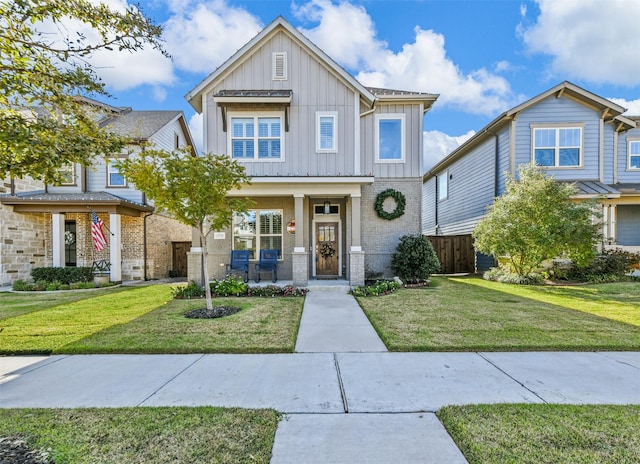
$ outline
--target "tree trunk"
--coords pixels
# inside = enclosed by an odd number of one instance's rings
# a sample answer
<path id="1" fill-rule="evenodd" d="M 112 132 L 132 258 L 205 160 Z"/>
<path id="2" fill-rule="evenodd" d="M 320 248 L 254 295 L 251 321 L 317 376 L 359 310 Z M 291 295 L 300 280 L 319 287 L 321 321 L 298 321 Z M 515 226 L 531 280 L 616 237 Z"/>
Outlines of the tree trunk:
<path id="1" fill-rule="evenodd" d="M 206 306 L 208 310 L 213 310 L 212 298 L 211 289 L 209 283 L 210 279 L 208 265 L 208 256 L 207 237 L 204 232 L 202 224 L 199 229 L 201 240 L 202 251 L 203 271 L 205 291 L 206 302 Z"/>

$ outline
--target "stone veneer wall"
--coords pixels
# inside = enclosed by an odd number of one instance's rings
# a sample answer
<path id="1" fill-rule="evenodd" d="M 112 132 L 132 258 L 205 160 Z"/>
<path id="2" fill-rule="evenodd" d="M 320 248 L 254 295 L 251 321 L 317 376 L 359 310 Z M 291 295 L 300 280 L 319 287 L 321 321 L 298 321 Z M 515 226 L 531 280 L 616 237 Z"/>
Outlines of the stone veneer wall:
<path id="1" fill-rule="evenodd" d="M 5 286 L 10 285 L 17 279 L 29 280 L 31 268 L 45 266 L 44 242 L 45 238 L 45 215 L 36 213 L 25 214 L 13 212 L 13 206 L 5 206 L 0 204 L 0 285 Z M 29 179 L 15 181 L 15 189 L 17 193 L 27 191 L 44 189 L 43 184 Z M 0 184 L 0 194 L 11 194 L 11 186 L 10 179 L 4 178 Z"/>
<path id="2" fill-rule="evenodd" d="M 361 223 L 362 231 L 362 244 L 365 255 L 365 279 L 373 279 L 380 277 L 390 278 L 394 275 L 391 269 L 391 258 L 399 242 L 401 236 L 411 234 L 421 234 L 422 178 L 404 178 L 378 179 L 371 185 L 362 186 L 362 209 Z M 406 201 L 405 214 L 391 221 L 379 218 L 375 210 L 375 203 L 377 195 L 388 188 L 392 188 L 404 194 Z M 391 211 L 396 208 L 393 199 L 387 199 L 385 203 L 385 211 Z"/>
<path id="3" fill-rule="evenodd" d="M 173 254 L 172 242 L 192 242 L 192 231 L 190 227 L 183 224 L 176 220 L 160 214 L 154 214 L 147 217 L 147 278 L 152 279 L 167 277 L 170 270 L 173 270 Z"/>

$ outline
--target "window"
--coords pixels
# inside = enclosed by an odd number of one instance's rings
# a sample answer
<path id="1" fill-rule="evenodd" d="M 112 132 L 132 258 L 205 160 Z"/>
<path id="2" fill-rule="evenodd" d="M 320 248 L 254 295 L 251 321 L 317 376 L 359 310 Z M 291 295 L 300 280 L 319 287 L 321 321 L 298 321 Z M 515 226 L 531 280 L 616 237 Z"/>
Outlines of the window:
<path id="1" fill-rule="evenodd" d="M 107 186 L 112 187 L 122 187 L 126 186 L 125 178 L 124 177 L 116 166 L 116 164 L 119 160 L 119 158 L 109 158 L 107 162 Z"/>
<path id="2" fill-rule="evenodd" d="M 630 140 L 629 143 L 629 163 L 628 165 L 629 169 L 640 169 L 640 140 Z"/>
<path id="3" fill-rule="evenodd" d="M 58 171 L 62 177 L 60 185 L 75 185 L 75 163 L 67 163 L 60 167 Z"/>
<path id="4" fill-rule="evenodd" d="M 282 219 L 283 215 L 281 210 L 253 210 L 243 214 L 234 214 L 233 223 L 233 250 L 250 250 L 250 259 L 257 259 L 258 255 L 257 250 L 273 249 L 278 250 L 278 259 L 282 259 L 282 233 L 283 235 Z"/>
<path id="5" fill-rule="evenodd" d="M 534 150 L 533 148 L 535 165 L 546 167 L 576 167 L 581 165 L 582 137 L 582 127 L 557 127 L 555 128 L 534 128 Z"/>
<path id="6" fill-rule="evenodd" d="M 286 52 L 279 52 L 273 53 L 272 68 L 272 72 L 273 80 L 287 80 L 287 56 Z"/>
<path id="7" fill-rule="evenodd" d="M 437 186 L 438 192 L 438 200 L 445 200 L 448 196 L 448 171 L 445 171 L 444 173 L 438 176 Z"/>
<path id="8" fill-rule="evenodd" d="M 244 160 L 277 161 L 282 161 L 282 119 L 280 115 L 266 116 L 256 117 L 231 117 L 231 126 L 232 130 L 231 134 L 229 151 L 234 159 Z"/>
<path id="9" fill-rule="evenodd" d="M 375 128 L 376 134 L 376 162 L 404 162 L 404 115 L 399 114 L 376 115 L 376 124 Z"/>
<path id="10" fill-rule="evenodd" d="M 337 112 L 318 112 L 316 115 L 316 124 L 317 128 L 316 133 L 316 151 L 319 153 L 335 153 L 337 150 L 337 137 L 336 130 Z"/>

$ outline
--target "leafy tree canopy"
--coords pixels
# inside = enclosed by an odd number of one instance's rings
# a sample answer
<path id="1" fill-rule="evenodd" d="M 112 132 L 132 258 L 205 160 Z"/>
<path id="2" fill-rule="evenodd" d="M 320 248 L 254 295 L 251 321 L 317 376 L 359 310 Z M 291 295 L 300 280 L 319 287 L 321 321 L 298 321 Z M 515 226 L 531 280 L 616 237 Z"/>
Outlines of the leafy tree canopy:
<path id="1" fill-rule="evenodd" d="M 59 167 L 69 162 L 89 164 L 94 156 L 118 153 L 127 141 L 101 129 L 95 112 L 87 111 L 87 102 L 76 97 L 81 95 L 106 94 L 103 84 L 87 60 L 95 51 L 112 50 L 136 52 L 148 45 L 167 55 L 160 42 L 161 27 L 154 25 L 137 7 L 129 7 L 123 11 L 115 11 L 105 4 L 82 0 L 0 0 L 0 172 L 18 178 L 28 176 L 50 183 L 60 180 Z M 79 33 L 71 37 L 65 26 L 72 22 L 90 27 L 93 32 L 91 38 Z"/>
<path id="2" fill-rule="evenodd" d="M 522 276 L 528 275 L 540 267 L 544 260 L 565 256 L 571 259 L 578 265 L 583 265 L 592 261 L 595 255 L 595 247 L 600 238 L 600 225 L 593 220 L 595 212 L 594 203 L 584 201 L 579 203 L 571 199 L 576 190 L 573 185 L 558 182 L 534 165 L 521 166 L 518 180 L 511 178 L 507 181 L 506 193 L 495 201 L 488 209 L 487 215 L 482 219 L 474 230 L 475 246 L 480 252 L 508 259 L 511 271 Z"/>
<path id="3" fill-rule="evenodd" d="M 121 172 L 152 201 L 157 209 L 165 210 L 181 222 L 198 230 L 203 250 L 203 266 L 205 283 L 209 282 L 207 251 L 207 237 L 210 231 L 223 229 L 231 225 L 234 212 L 246 212 L 254 203 L 248 198 L 228 195 L 230 191 L 240 189 L 242 185 L 249 182 L 242 165 L 226 156 L 209 154 L 201 156 L 191 156 L 190 148 L 169 153 L 164 151 L 146 149 L 141 156 L 124 159 L 119 165 Z M 212 309 L 210 286 L 205 284 L 208 308 Z"/>

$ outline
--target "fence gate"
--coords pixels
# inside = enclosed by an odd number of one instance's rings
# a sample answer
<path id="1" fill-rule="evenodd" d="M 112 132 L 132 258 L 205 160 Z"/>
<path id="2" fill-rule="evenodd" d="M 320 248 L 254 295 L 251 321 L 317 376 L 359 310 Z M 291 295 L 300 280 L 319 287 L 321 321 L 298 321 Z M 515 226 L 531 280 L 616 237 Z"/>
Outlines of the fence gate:
<path id="1" fill-rule="evenodd" d="M 191 247 L 191 242 L 172 242 L 172 251 L 173 259 L 172 266 L 173 270 L 172 275 L 176 277 L 187 277 L 187 252 L 189 252 Z"/>
<path id="2" fill-rule="evenodd" d="M 473 245 L 473 239 L 471 235 L 457 235 L 455 236 L 428 236 L 441 264 L 440 273 L 446 274 L 467 273 L 475 273 L 475 251 Z"/>

